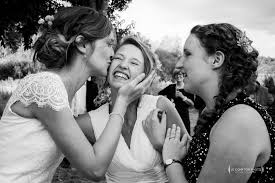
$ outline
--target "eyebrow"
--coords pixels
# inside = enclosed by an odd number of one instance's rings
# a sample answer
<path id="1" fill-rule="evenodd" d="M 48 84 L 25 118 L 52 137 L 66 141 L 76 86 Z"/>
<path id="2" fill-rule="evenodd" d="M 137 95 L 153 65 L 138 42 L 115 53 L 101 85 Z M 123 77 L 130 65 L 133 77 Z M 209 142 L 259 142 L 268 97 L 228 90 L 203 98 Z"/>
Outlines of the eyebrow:
<path id="1" fill-rule="evenodd" d="M 115 56 L 122 56 L 124 59 L 125 57 L 123 54 L 119 53 L 115 53 Z"/>

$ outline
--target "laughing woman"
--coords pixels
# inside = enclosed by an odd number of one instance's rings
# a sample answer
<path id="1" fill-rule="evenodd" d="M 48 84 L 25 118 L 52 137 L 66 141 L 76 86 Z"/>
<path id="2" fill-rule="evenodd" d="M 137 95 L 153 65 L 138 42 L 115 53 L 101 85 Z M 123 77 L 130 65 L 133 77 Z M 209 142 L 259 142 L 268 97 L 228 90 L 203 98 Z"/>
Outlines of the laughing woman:
<path id="1" fill-rule="evenodd" d="M 146 117 L 148 115 L 152 115 L 154 114 L 149 112 L 157 108 L 160 110 L 165 111 L 163 114 L 163 119 L 168 119 L 168 126 L 171 127 L 172 123 L 176 123 L 186 134 L 186 130 L 181 119 L 174 106 L 169 100 L 164 97 L 153 96 L 149 95 L 143 95 L 142 97 L 132 102 L 127 108 L 124 118 L 124 122 L 118 145 L 114 157 L 106 174 L 107 182 L 124 183 L 134 182 L 153 183 L 157 182 L 162 183 L 167 182 L 168 180 L 165 173 L 160 154 L 152 146 L 142 127 L 142 122 Z M 109 71 L 108 81 L 111 87 L 111 98 L 113 102 L 117 100 L 119 89 L 136 78 L 139 74 L 144 73 L 147 75 L 155 66 L 155 61 L 152 53 L 146 46 L 136 39 L 131 37 L 124 40 L 117 50 L 113 58 Z M 107 103 L 96 110 L 92 111 L 87 114 L 80 116 L 78 120 L 80 125 L 91 143 L 95 143 L 100 136 L 107 123 L 108 119 L 107 117 L 114 107 L 113 104 Z M 90 120 L 90 124 L 86 122 Z M 165 136 L 165 132 L 161 135 Z"/>
<path id="2" fill-rule="evenodd" d="M 174 128 L 168 131 L 163 148 L 163 159 L 167 166 L 166 171 L 171 183 L 241 183 L 270 183 L 275 181 L 275 124 L 264 108 L 247 96 L 244 90 L 249 83 L 251 77 L 257 70 L 257 60 L 258 52 L 251 46 L 251 42 L 244 32 L 232 25 L 225 23 L 221 24 L 212 24 L 194 27 L 184 45 L 184 55 L 179 64 L 186 71 L 185 86 L 186 90 L 200 96 L 205 101 L 206 106 L 195 128 L 195 133 L 189 145 L 185 138 L 180 139 L 180 132 Z M 158 124 L 159 122 L 152 119 L 149 124 Z M 156 131 L 150 131 L 149 136 L 155 136 Z M 181 164 L 170 160 L 181 160 Z"/>

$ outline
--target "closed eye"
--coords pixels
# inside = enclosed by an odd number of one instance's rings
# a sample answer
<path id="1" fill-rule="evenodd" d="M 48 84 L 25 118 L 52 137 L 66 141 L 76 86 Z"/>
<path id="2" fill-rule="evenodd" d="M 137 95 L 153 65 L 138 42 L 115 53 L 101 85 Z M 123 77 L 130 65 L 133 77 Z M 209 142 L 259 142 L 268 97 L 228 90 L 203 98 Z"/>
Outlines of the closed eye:
<path id="1" fill-rule="evenodd" d="M 188 51 L 185 51 L 184 54 L 185 57 L 187 57 L 191 55 L 192 54 Z"/>
<path id="2" fill-rule="evenodd" d="M 135 58 L 131 58 L 130 62 L 131 61 L 130 63 L 134 65 L 140 65 L 141 63 L 139 59 Z"/>
<path id="3" fill-rule="evenodd" d="M 108 47 L 112 47 L 114 49 L 116 45 L 114 40 L 112 39 L 111 39 L 107 41 L 107 45 Z"/>
<path id="4" fill-rule="evenodd" d="M 131 64 L 135 65 L 139 65 L 139 63 L 137 62 L 132 61 Z"/>
<path id="5" fill-rule="evenodd" d="M 191 55 L 191 54 L 188 50 L 184 50 L 184 56 L 186 57 Z"/>

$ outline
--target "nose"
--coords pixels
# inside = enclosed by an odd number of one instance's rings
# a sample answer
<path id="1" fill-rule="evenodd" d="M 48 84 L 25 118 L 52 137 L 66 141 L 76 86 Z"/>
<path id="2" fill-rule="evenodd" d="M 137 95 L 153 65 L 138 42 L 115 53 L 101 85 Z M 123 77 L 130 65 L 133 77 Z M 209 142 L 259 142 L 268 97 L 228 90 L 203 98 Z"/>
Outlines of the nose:
<path id="1" fill-rule="evenodd" d="M 124 59 L 120 61 L 122 62 L 119 63 L 119 67 L 125 69 L 127 69 L 128 65 L 128 62 Z"/>
<path id="2" fill-rule="evenodd" d="M 177 61 L 176 66 L 176 68 L 180 68 L 183 67 L 183 62 L 184 58 L 182 57 Z"/>
<path id="3" fill-rule="evenodd" d="M 178 60 L 175 66 L 175 70 L 182 70 L 184 68 L 183 65 L 183 58 L 182 58 Z"/>

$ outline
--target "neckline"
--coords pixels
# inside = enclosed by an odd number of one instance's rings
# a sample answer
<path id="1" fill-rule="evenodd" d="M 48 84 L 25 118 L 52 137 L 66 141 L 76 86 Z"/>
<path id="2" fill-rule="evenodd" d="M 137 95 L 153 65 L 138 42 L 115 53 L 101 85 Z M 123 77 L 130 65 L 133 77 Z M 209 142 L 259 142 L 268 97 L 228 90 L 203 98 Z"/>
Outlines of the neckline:
<path id="1" fill-rule="evenodd" d="M 139 112 L 141 101 L 142 100 L 141 98 L 137 107 L 137 115 L 134 126 L 133 127 L 131 134 L 131 138 L 129 146 L 128 145 L 126 142 L 126 141 L 123 135 L 122 136 L 122 132 L 121 130 L 120 136 L 122 139 L 124 144 L 129 152 L 132 152 L 133 148 L 132 150 L 133 138 L 134 140 L 133 136 L 135 132 L 136 127 L 137 129 L 137 124 L 138 124 L 137 122 L 139 118 L 138 115 L 139 117 Z M 109 113 L 110 115 L 111 111 L 110 103 L 107 104 L 108 109 L 107 110 Z"/>

